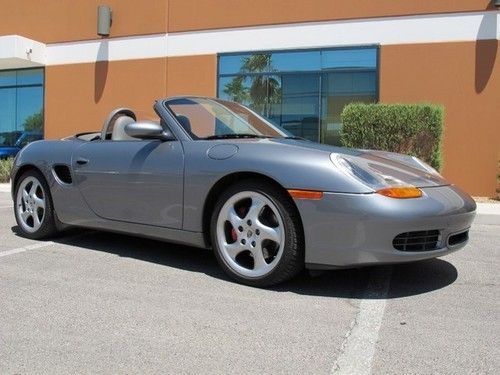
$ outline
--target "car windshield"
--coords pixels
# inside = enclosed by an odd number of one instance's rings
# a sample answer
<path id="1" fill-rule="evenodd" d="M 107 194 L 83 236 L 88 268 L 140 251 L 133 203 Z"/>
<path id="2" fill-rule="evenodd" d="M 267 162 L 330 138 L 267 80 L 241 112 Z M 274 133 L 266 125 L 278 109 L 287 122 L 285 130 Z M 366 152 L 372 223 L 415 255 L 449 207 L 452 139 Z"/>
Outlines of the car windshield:
<path id="1" fill-rule="evenodd" d="M 169 100 L 166 104 L 176 117 L 181 125 L 193 139 L 218 139 L 241 138 L 277 138 L 292 137 L 292 135 L 282 128 L 278 127 L 243 105 L 234 102 L 216 99 L 206 98 L 178 98 Z"/>

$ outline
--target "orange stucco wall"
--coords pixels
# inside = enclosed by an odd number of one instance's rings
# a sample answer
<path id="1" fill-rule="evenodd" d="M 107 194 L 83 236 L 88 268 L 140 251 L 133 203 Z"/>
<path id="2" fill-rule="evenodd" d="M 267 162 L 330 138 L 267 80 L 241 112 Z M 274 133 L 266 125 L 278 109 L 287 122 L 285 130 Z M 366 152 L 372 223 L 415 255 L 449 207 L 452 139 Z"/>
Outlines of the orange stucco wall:
<path id="1" fill-rule="evenodd" d="M 0 35 L 17 34 L 45 43 L 91 39 L 96 39 L 97 5 L 110 5 L 113 12 L 113 21 L 111 31 L 111 37 L 131 35 L 162 33 L 166 31 L 167 13 L 167 0 L 150 0 L 146 1 L 128 0 L 108 0 L 104 1 L 92 0 L 51 0 L 47 1 L 39 0 L 1 0 L 0 11 L 2 15 L 0 25 Z"/>
<path id="2" fill-rule="evenodd" d="M 106 4 L 113 8 L 113 23 L 110 37 L 183 31 L 287 23 L 405 15 L 478 11 L 493 8 L 490 0 L 421 0 L 417 1 L 373 0 L 150 0 L 146 1 L 128 0 L 64 0 L 52 1 L 30 0 L 2 0 L 0 10 L 3 16 L 0 25 L 0 35 L 17 34 L 46 43 L 91 39 L 96 39 L 96 22 L 97 6 Z"/>
<path id="3" fill-rule="evenodd" d="M 45 104 L 45 138 L 58 138 L 85 131 L 100 130 L 104 119 L 112 109 L 119 107 L 129 107 L 135 110 L 139 117 L 155 115 L 152 107 L 155 99 L 166 96 L 166 59 L 155 59 L 107 62 L 53 66 L 46 67 Z"/>
<path id="4" fill-rule="evenodd" d="M 500 51 L 497 40 L 474 42 L 382 46 L 380 58 L 380 101 L 388 103 L 408 103 L 429 102 L 442 104 L 445 108 L 444 166 L 444 176 L 474 195 L 494 196 L 496 185 L 497 163 L 500 158 Z"/>
<path id="5" fill-rule="evenodd" d="M 490 0 L 420 0 L 416 1 L 388 0 L 248 0 L 169 0 L 168 32 L 263 25 L 272 24 L 363 18 L 455 12 L 479 11 L 493 8 Z"/>
<path id="6" fill-rule="evenodd" d="M 45 86 L 45 137 L 50 139 L 63 137 L 79 132 L 99 130 L 104 119 L 111 110 L 118 107 L 129 107 L 135 110 L 139 117 L 155 116 L 152 106 L 155 100 L 163 97 L 184 94 L 214 96 L 216 85 L 216 55 L 197 56 L 121 61 L 51 66 L 46 67 Z"/>
<path id="7" fill-rule="evenodd" d="M 199 55 L 195 56 L 171 57 L 167 59 L 168 72 L 167 87 L 167 93 L 169 96 L 180 95 L 185 95 L 216 96 L 217 62 L 217 55 Z"/>

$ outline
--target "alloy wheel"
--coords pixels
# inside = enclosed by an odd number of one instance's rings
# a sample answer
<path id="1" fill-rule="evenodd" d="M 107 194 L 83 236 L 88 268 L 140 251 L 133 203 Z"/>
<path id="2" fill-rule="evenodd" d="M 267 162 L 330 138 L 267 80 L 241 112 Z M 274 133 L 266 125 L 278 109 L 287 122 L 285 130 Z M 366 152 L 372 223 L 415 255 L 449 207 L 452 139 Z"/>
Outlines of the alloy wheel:
<path id="1" fill-rule="evenodd" d="M 237 273 L 245 277 L 258 278 L 270 273 L 277 265 L 282 255 L 285 242 L 285 236 L 283 220 L 276 205 L 266 196 L 260 193 L 252 191 L 242 191 L 229 198 L 220 210 L 217 221 L 217 239 L 221 254 L 226 264 Z"/>
<path id="2" fill-rule="evenodd" d="M 46 210 L 46 197 L 42 186 L 40 182 L 37 178 L 30 176 L 22 181 L 17 192 L 16 203 L 16 208 L 20 223 L 24 230 L 30 233 L 33 233 L 40 229 L 44 219 Z"/>

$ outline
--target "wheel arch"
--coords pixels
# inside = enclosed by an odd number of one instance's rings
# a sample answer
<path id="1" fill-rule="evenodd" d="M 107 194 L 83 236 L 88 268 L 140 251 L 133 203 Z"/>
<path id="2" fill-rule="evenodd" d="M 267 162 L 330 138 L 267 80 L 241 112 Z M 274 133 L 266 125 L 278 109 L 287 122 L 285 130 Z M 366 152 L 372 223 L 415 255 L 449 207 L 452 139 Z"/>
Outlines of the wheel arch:
<path id="1" fill-rule="evenodd" d="M 21 166 L 16 170 L 16 171 L 11 182 L 11 187 L 12 195 L 14 198 L 14 193 L 16 189 L 19 179 L 24 173 L 30 170 L 34 170 L 42 174 L 48 183 L 46 176 L 40 168 L 33 164 L 25 164 Z"/>
<path id="2" fill-rule="evenodd" d="M 211 247 L 210 230 L 211 230 L 210 225 L 211 213 L 216 204 L 218 197 L 229 187 L 239 181 L 247 179 L 256 179 L 267 182 L 281 190 L 287 192 L 286 188 L 281 185 L 278 181 L 266 175 L 256 172 L 234 172 L 219 179 L 212 187 L 209 192 L 205 201 L 203 209 L 202 224 L 204 240 L 207 247 Z M 304 230 L 301 215 L 292 197 L 290 195 L 290 201 L 291 201 L 300 221 L 302 231 Z"/>

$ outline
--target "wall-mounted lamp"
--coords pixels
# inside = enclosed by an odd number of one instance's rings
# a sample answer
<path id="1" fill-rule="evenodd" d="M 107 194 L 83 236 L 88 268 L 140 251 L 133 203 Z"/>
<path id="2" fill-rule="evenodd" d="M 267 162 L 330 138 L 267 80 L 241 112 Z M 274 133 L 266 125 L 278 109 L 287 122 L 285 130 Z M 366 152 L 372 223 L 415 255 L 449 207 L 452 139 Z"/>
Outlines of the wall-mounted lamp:
<path id="1" fill-rule="evenodd" d="M 99 5 L 97 9 L 97 34 L 100 36 L 109 36 L 110 32 L 110 28 L 112 23 L 112 10 L 110 6 L 104 5 Z"/>
<path id="2" fill-rule="evenodd" d="M 500 0 L 494 0 L 494 6 L 496 7 L 500 7 Z"/>

